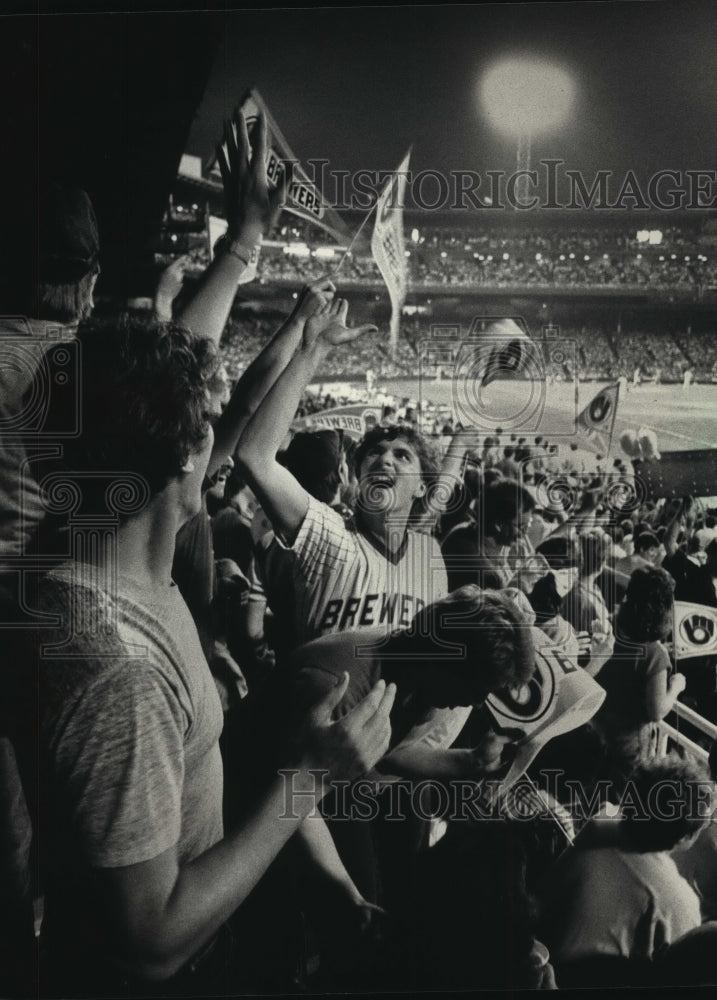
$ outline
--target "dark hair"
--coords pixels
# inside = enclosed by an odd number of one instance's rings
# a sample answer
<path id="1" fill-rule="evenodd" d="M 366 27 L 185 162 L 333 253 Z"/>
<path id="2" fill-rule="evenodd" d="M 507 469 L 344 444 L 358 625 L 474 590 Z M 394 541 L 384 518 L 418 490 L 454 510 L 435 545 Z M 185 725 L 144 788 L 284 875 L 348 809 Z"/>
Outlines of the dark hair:
<path id="1" fill-rule="evenodd" d="M 657 535 L 651 531 L 642 531 L 637 536 L 635 540 L 635 552 L 639 553 L 651 548 L 659 547 L 660 541 Z"/>
<path id="2" fill-rule="evenodd" d="M 439 462 L 437 454 L 432 444 L 419 432 L 412 425 L 400 424 L 386 427 L 382 426 L 377 426 L 368 431 L 360 441 L 354 454 L 354 464 L 356 475 L 360 475 L 361 466 L 367 455 L 375 445 L 385 440 L 392 441 L 401 438 L 417 453 L 421 468 L 421 476 L 425 484 L 429 485 L 433 482 L 439 471 Z"/>
<path id="3" fill-rule="evenodd" d="M 479 496 L 484 479 L 480 470 L 470 465 L 465 468 L 463 478 L 466 492 L 472 501 Z"/>
<path id="4" fill-rule="evenodd" d="M 536 616 L 536 626 L 540 627 L 540 625 L 555 617 L 560 611 L 563 601 L 557 590 L 554 573 L 550 572 L 537 581 L 528 597 L 531 606 Z"/>
<path id="5" fill-rule="evenodd" d="M 231 469 L 226 479 L 224 493 L 224 497 L 226 501 L 230 500 L 243 489 L 248 485 L 239 466 L 236 463 Z"/>
<path id="6" fill-rule="evenodd" d="M 38 290 L 38 319 L 53 320 L 62 323 L 70 323 L 88 319 L 92 312 L 92 291 L 94 279 L 99 272 L 99 267 L 95 266 L 90 272 L 74 282 L 58 283 L 40 282 Z"/>
<path id="7" fill-rule="evenodd" d="M 692 555 L 701 552 L 702 548 L 701 541 L 696 533 L 689 538 L 687 545 L 687 551 L 688 555 Z"/>
<path id="8" fill-rule="evenodd" d="M 674 587 L 674 579 L 662 568 L 649 566 L 635 569 L 632 574 L 621 605 L 618 610 L 616 624 L 618 632 L 622 637 L 638 641 L 654 641 L 664 639 L 670 630 Z"/>
<path id="9" fill-rule="evenodd" d="M 617 525 L 607 525 L 604 529 L 615 545 L 620 545 L 624 538 L 623 529 Z"/>
<path id="10" fill-rule="evenodd" d="M 483 472 L 483 480 L 484 490 L 487 492 L 489 488 L 498 483 L 504 481 L 504 477 L 500 470 L 495 467 L 488 467 Z"/>
<path id="11" fill-rule="evenodd" d="M 551 569 L 559 569 L 580 566 L 580 554 L 576 543 L 573 538 L 566 536 L 553 536 L 546 539 L 537 547 L 536 552 L 544 557 Z"/>
<path id="12" fill-rule="evenodd" d="M 579 540 L 581 559 L 581 573 L 585 575 L 599 572 L 604 566 L 609 554 L 610 548 L 609 538 L 603 533 L 594 531 L 579 536 Z"/>
<path id="13" fill-rule="evenodd" d="M 664 756 L 642 761 L 634 767 L 629 776 L 622 797 L 621 828 L 625 838 L 636 851 L 643 852 L 669 851 L 683 839 L 693 834 L 706 825 L 708 812 L 703 795 L 707 790 L 712 798 L 710 777 L 707 767 L 696 759 L 688 757 L 683 758 L 673 752 Z"/>
<path id="14" fill-rule="evenodd" d="M 306 491 L 322 503 L 331 504 L 341 483 L 340 468 L 343 455 L 342 432 L 328 429 L 296 433 L 283 455 L 283 463 Z"/>
<path id="15" fill-rule="evenodd" d="M 196 338 L 180 325 L 124 316 L 113 321 L 90 321 L 79 326 L 77 340 L 80 363 L 78 391 L 72 394 L 52 393 L 47 420 L 67 422 L 66 408 L 81 405 L 82 433 L 64 444 L 64 467 L 71 471 L 101 473 L 129 473 L 143 478 L 152 497 L 163 490 L 171 478 L 178 475 L 191 454 L 199 449 L 209 431 L 209 383 L 218 363 L 214 344 L 206 338 Z"/>
<path id="16" fill-rule="evenodd" d="M 513 520 L 519 513 L 532 511 L 535 506 L 535 502 L 530 492 L 523 487 L 514 479 L 505 478 L 488 486 L 484 491 L 482 503 L 482 510 L 486 527 L 496 523 Z"/>
<path id="17" fill-rule="evenodd" d="M 524 626 L 512 601 L 499 591 L 483 590 L 473 583 L 457 589 L 445 597 L 421 610 L 414 618 L 405 636 L 409 642 L 417 641 L 423 649 L 427 635 L 438 644 L 461 645 L 467 652 L 461 663 L 476 677 L 477 701 L 484 699 L 486 694 L 506 687 L 519 686 L 527 682 L 534 672 L 535 652 L 529 628 Z"/>

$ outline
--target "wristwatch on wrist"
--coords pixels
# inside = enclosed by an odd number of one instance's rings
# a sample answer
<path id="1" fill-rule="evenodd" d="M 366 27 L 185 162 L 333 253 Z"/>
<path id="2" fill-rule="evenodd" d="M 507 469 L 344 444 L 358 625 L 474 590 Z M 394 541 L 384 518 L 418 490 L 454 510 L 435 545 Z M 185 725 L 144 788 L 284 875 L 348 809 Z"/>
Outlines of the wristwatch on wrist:
<path id="1" fill-rule="evenodd" d="M 225 252 L 231 254 L 237 258 L 248 267 L 257 263 L 260 249 L 260 244 L 250 244 L 239 239 L 230 240 L 226 236 L 223 244 Z"/>

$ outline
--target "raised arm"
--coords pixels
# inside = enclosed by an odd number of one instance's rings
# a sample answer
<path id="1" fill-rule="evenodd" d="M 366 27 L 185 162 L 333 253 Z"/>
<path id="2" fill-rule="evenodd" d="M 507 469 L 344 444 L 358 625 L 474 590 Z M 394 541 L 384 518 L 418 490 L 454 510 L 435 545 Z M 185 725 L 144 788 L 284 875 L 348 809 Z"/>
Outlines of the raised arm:
<path id="1" fill-rule="evenodd" d="M 666 529 L 663 541 L 667 557 L 671 557 L 675 555 L 678 549 L 678 543 L 683 524 L 683 516 L 686 512 L 687 508 L 687 500 L 673 501 L 671 509 L 667 514 Z"/>
<path id="2" fill-rule="evenodd" d="M 243 373 L 224 412 L 214 427 L 214 443 L 207 472 L 209 478 L 217 471 L 228 455 L 233 455 L 243 431 L 251 417 L 279 376 L 289 363 L 301 341 L 306 321 L 319 307 L 333 298 L 335 287 L 328 278 L 322 278 L 304 287 L 296 307 L 271 340 Z"/>
<path id="3" fill-rule="evenodd" d="M 268 232 L 281 209 L 291 174 L 291 164 L 284 164 L 283 181 L 270 193 L 266 176 L 267 132 L 265 118 L 261 116 L 250 140 L 243 114 L 238 110 L 233 120 L 225 123 L 224 143 L 218 146 L 217 155 L 224 187 L 225 209 L 228 226 L 223 252 L 218 254 L 201 277 L 197 292 L 177 319 L 199 336 L 208 337 L 218 344 L 227 321 L 241 275 L 257 258 L 263 235 Z"/>
<path id="4" fill-rule="evenodd" d="M 168 322 L 173 319 L 173 303 L 183 286 L 185 273 L 190 261 L 189 255 L 184 255 L 171 262 L 161 273 L 155 292 L 153 302 L 154 314 L 159 321 Z"/>
<path id="5" fill-rule="evenodd" d="M 277 533 L 290 545 L 294 540 L 308 509 L 309 495 L 289 471 L 276 460 L 277 452 L 293 420 L 303 392 L 317 370 L 327 357 L 332 347 L 352 341 L 365 332 L 376 328 L 369 325 L 351 329 L 346 326 L 348 304 L 343 298 L 322 304 L 306 322 L 303 340 L 293 357 L 248 422 L 237 448 L 235 458 Z"/>
<path id="6" fill-rule="evenodd" d="M 432 493 L 430 508 L 422 520 L 425 525 L 433 524 L 436 518 L 444 513 L 457 486 L 461 485 L 465 459 L 468 449 L 475 447 L 477 443 L 478 433 L 476 429 L 469 428 L 465 429 L 459 428 L 453 435 L 443 458 L 439 475 Z"/>

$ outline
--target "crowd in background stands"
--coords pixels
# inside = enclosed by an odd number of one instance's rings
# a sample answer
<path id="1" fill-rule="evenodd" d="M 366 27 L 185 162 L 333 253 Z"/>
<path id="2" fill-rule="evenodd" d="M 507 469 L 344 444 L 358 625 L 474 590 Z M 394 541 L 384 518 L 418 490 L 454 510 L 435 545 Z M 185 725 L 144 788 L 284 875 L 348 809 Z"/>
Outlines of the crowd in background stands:
<path id="1" fill-rule="evenodd" d="M 675 226 L 663 228 L 659 245 L 638 241 L 634 226 L 629 232 L 608 228 L 566 230 L 543 228 L 490 230 L 479 234 L 423 225 L 415 242 L 407 237 L 406 246 L 408 275 L 411 286 L 488 287 L 524 286 L 531 287 L 556 287 L 571 286 L 697 289 L 717 285 L 717 263 L 712 244 Z M 315 255 L 320 238 L 308 237 L 309 243 L 296 242 L 296 229 L 287 232 L 285 247 L 265 247 L 259 266 L 259 278 L 262 282 L 307 280 L 320 277 L 331 265 L 332 259 Z M 163 252 L 187 252 L 196 272 L 209 264 L 208 245 L 183 225 L 175 233 L 166 232 L 162 240 Z M 342 262 L 342 280 L 352 283 L 371 285 L 382 281 L 372 256 L 357 251 Z M 185 218 L 173 211 L 171 220 Z M 342 251 L 335 251 L 334 264 Z"/>
<path id="2" fill-rule="evenodd" d="M 379 374 L 380 331 L 348 320 L 349 303 L 326 278 L 297 289 L 294 307 L 277 327 L 266 316 L 226 325 L 240 280 L 281 206 L 267 186 L 267 125 L 261 118 L 250 139 L 239 111 L 218 150 L 230 235 L 201 282 L 182 297 L 183 272 L 172 265 L 159 279 L 152 317 L 125 313 L 122 301 L 103 321 L 91 317 L 101 256 L 96 220 L 86 192 L 52 186 L 39 207 L 40 242 L 30 300 L 39 313 L 24 323 L 5 314 L 2 331 L 13 346 L 22 334 L 25 365 L 0 365 L 0 417 L 12 427 L 26 417 L 40 366 L 80 365 L 76 384 L 57 377 L 32 434 L 0 437 L 0 609 L 2 613 L 0 738 L 0 994 L 15 996 L 129 997 L 367 993 L 715 983 L 717 931 L 716 743 L 664 754 L 658 728 L 682 699 L 708 720 L 717 720 L 717 655 L 669 658 L 674 599 L 709 606 L 686 630 L 696 651 L 717 622 L 717 516 L 689 499 L 644 498 L 636 486 L 640 468 L 516 434 L 475 435 L 439 410 L 387 404 L 359 442 L 337 431 L 291 433 L 294 419 L 346 398 L 304 393 L 336 370 Z M 515 787 L 503 781 L 519 756 L 535 704 L 546 696 L 561 720 L 574 726 L 545 743 Z M 602 335 L 618 366 L 635 361 L 634 340 Z M 414 320 L 401 343 L 413 371 L 422 320 Z M 586 362 L 603 364 L 587 329 L 575 335 Z M 498 725 L 489 703 L 512 706 L 514 725 Z M 223 333 L 226 356 L 242 371 L 233 387 L 219 353 Z M 591 695 L 576 705 L 574 685 Z"/>
<path id="3" fill-rule="evenodd" d="M 593 287 L 696 288 L 717 283 L 717 262 L 680 255 L 629 253 L 592 255 L 574 251 L 550 254 L 539 251 L 524 253 L 507 250 L 486 253 L 475 251 L 467 252 L 464 247 L 448 251 L 409 244 L 407 251 L 407 268 L 409 283 L 415 288 L 438 286 L 461 287 L 498 287 L 517 286 L 540 287 L 589 286 Z M 327 270 L 327 261 L 310 256 L 296 256 L 273 248 L 264 254 L 259 267 L 260 280 L 266 283 L 277 280 L 294 281 L 300 276 L 317 277 Z M 373 258 L 355 255 L 342 265 L 342 279 L 352 283 L 372 285 L 382 281 Z"/>
<path id="4" fill-rule="evenodd" d="M 580 380 L 616 379 L 622 376 L 632 382 L 637 368 L 640 381 L 681 382 L 686 370 L 690 369 L 697 381 L 712 382 L 717 372 L 717 347 L 711 334 L 638 330 L 610 332 L 593 325 L 580 327 L 561 326 L 558 336 L 570 345 L 564 361 L 551 375 L 561 380 L 572 379 L 575 373 Z M 403 316 L 396 355 L 390 358 L 385 330 L 369 334 L 338 357 L 329 359 L 324 374 L 332 378 L 362 379 L 370 368 L 380 378 L 435 376 L 435 369 L 426 365 L 425 345 L 431 342 L 431 324 L 425 317 Z M 246 315 L 229 321 L 223 336 L 221 348 L 226 362 L 233 374 L 243 371 L 273 332 L 272 322 L 263 317 Z M 447 363 L 440 374 L 444 378 L 450 378 L 451 366 Z"/>

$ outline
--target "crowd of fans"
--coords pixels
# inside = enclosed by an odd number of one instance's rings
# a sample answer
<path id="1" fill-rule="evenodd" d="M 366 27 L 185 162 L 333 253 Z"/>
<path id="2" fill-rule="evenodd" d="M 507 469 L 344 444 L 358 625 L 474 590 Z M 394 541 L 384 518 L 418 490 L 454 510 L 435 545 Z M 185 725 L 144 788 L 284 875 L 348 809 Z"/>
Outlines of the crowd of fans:
<path id="1" fill-rule="evenodd" d="M 87 194 L 53 187 L 41 214 L 41 271 L 22 361 L 0 367 L 0 418 L 14 430 L 0 445 L 0 527 L 3 687 L 0 739 L 1 991 L 14 996 L 191 996 L 715 983 L 717 839 L 713 820 L 717 750 L 706 735 L 684 752 L 664 753 L 658 727 L 681 699 L 708 720 L 717 720 L 716 655 L 700 653 L 701 635 L 714 635 L 717 610 L 717 518 L 688 499 L 671 503 L 641 496 L 638 467 L 500 431 L 479 437 L 442 414 L 388 406 L 362 437 L 332 430 L 290 433 L 294 418 L 343 401 L 306 392 L 334 371 L 376 371 L 381 336 L 374 326 L 351 326 L 347 302 L 326 277 L 308 283 L 271 337 L 266 318 L 226 327 L 236 290 L 278 208 L 266 182 L 266 130 L 261 121 L 249 141 L 240 119 L 219 150 L 229 236 L 191 296 L 176 298 L 183 281 L 175 271 L 160 283 L 153 316 L 91 317 L 101 244 Z M 700 605 L 687 658 L 669 647 L 675 598 Z M 78 377 L 67 393 L 57 377 L 38 417 L 37 384 L 75 357 Z M 543 710 L 559 732 L 526 754 Z M 218 351 L 222 335 L 241 376 L 233 386 Z M 4 319 L 8 345 L 17 345 L 17 326 Z"/>
<path id="2" fill-rule="evenodd" d="M 710 244 L 701 245 L 699 237 L 671 226 L 662 231 L 659 246 L 638 240 L 636 232 L 611 229 L 577 230 L 538 228 L 491 230 L 477 234 L 423 226 L 406 244 L 408 282 L 415 288 L 452 287 L 579 287 L 699 290 L 717 287 L 717 263 Z M 304 281 L 319 277 L 338 263 L 344 252 L 326 247 L 316 248 L 316 235 L 307 236 L 309 242 L 297 241 L 287 229 L 286 245 L 265 247 L 257 272 L 262 283 Z M 207 236 L 187 231 L 189 219 L 198 215 L 188 207 L 179 215 L 175 207 L 168 212 L 161 248 L 164 253 L 186 253 L 192 258 L 192 269 L 199 274 L 210 260 Z M 342 261 L 341 274 L 344 283 L 371 286 L 381 284 L 381 276 L 371 254 L 356 250 Z"/>
<path id="3" fill-rule="evenodd" d="M 453 250 L 436 250 L 422 246 L 416 247 L 409 243 L 406 251 L 408 281 L 413 288 L 442 286 L 457 287 L 568 287 L 575 286 L 601 288 L 622 287 L 696 290 L 717 284 L 717 263 L 701 255 L 692 257 L 683 255 L 649 253 L 589 254 L 569 249 L 568 253 L 517 252 L 513 249 L 486 253 L 460 248 Z M 326 269 L 327 259 L 274 250 L 266 253 L 259 269 L 262 282 L 291 281 L 320 276 Z M 346 282 L 373 286 L 382 280 L 373 258 L 356 254 L 342 264 L 342 279 Z"/>
<path id="4" fill-rule="evenodd" d="M 649 330 L 634 330 L 609 333 L 605 328 L 588 325 L 582 327 L 566 326 L 559 329 L 560 339 L 569 346 L 560 355 L 563 359 L 557 367 L 551 364 L 551 350 L 545 350 L 546 374 L 559 380 L 601 380 L 625 378 L 632 384 L 637 370 L 639 382 L 682 382 L 686 371 L 690 370 L 697 382 L 713 382 L 717 376 L 717 349 L 710 334 L 697 332 L 691 334 Z M 340 357 L 328 359 L 324 375 L 333 379 L 340 378 L 363 381 L 366 371 L 370 369 L 380 378 L 436 376 L 435 366 L 428 363 L 427 345 L 431 344 L 432 330 L 430 322 L 425 317 L 403 316 L 395 357 L 391 357 L 384 330 L 369 334 L 361 343 L 350 345 Z M 242 372 L 269 339 L 273 328 L 272 322 L 264 317 L 246 314 L 229 320 L 221 342 L 222 356 L 230 371 Z M 450 378 L 451 360 L 442 366 L 441 377 Z M 457 340 L 454 345 L 454 363 L 461 343 Z"/>

